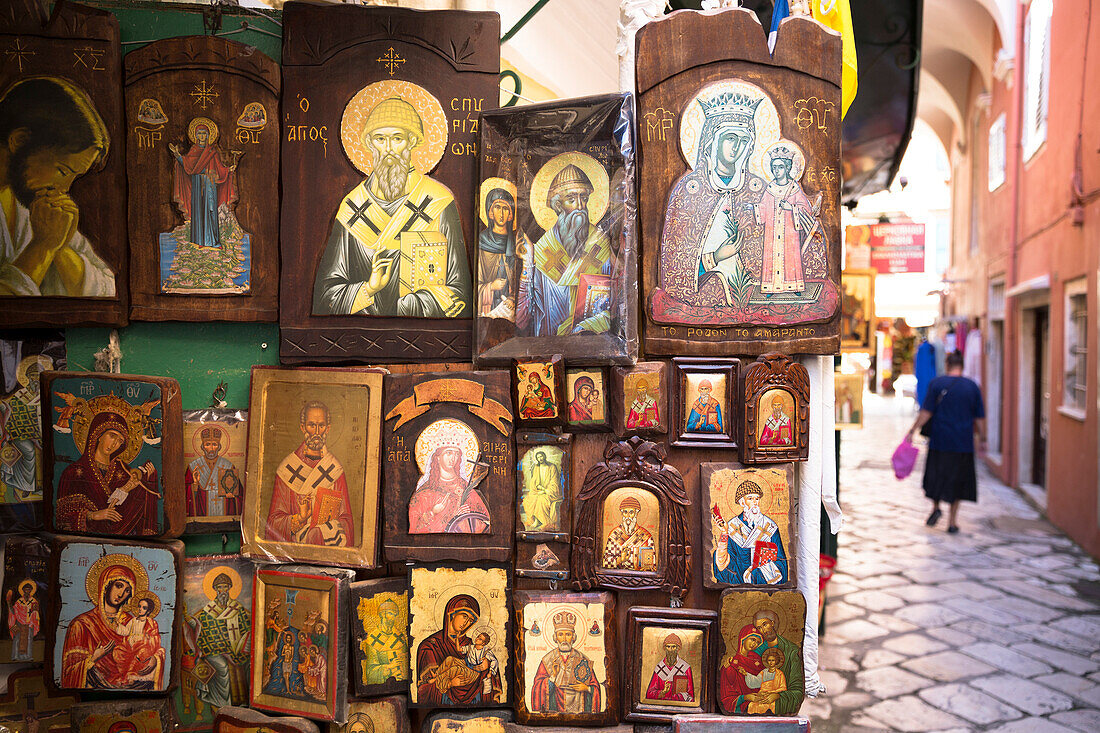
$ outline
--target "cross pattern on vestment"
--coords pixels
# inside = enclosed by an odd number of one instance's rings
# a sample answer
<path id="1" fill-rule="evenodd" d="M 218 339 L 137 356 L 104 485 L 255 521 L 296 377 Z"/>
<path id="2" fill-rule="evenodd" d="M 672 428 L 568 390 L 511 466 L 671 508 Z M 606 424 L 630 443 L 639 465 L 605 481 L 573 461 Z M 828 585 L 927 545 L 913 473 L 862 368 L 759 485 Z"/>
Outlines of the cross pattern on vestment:
<path id="1" fill-rule="evenodd" d="M 367 212 L 371 205 L 370 200 L 365 200 L 360 206 L 356 206 L 352 201 L 347 202 L 352 211 L 352 214 L 347 223 L 347 227 L 351 228 L 355 226 L 357 220 L 362 219 L 365 223 L 376 235 L 380 233 L 380 229 L 368 218 Z"/>
<path id="2" fill-rule="evenodd" d="M 301 464 L 292 467 L 288 466 L 288 472 L 291 473 L 289 483 L 300 482 L 305 482 L 306 477 L 302 472 L 305 467 Z"/>
<path id="3" fill-rule="evenodd" d="M 602 259 L 600 258 L 598 245 L 587 250 L 583 258 L 581 259 L 580 263 L 586 270 L 588 267 L 599 266 L 602 270 Z"/>
<path id="4" fill-rule="evenodd" d="M 380 633 L 374 633 L 369 637 L 373 645 L 384 645 L 385 640 Z M 395 637 L 390 639 L 388 644 L 386 644 L 387 647 L 392 648 L 397 644 L 397 640 Z"/>
<path id="5" fill-rule="evenodd" d="M 560 273 L 564 268 L 566 255 L 563 249 L 559 248 L 555 248 L 551 253 L 545 255 L 544 260 L 545 265 L 549 271 Z"/>
<path id="6" fill-rule="evenodd" d="M 432 221 L 426 210 L 432 200 L 432 196 L 426 196 L 419 206 L 408 200 L 403 204 L 413 212 L 400 232 L 408 232 L 415 223 L 418 218 L 422 218 L 428 225 Z"/>
<path id="7" fill-rule="evenodd" d="M 328 481 L 330 483 L 334 483 L 335 479 L 331 474 L 335 467 L 330 465 L 331 466 L 319 467 L 317 469 L 318 473 L 321 474 L 312 484 L 312 488 L 317 488 L 323 479 Z"/>

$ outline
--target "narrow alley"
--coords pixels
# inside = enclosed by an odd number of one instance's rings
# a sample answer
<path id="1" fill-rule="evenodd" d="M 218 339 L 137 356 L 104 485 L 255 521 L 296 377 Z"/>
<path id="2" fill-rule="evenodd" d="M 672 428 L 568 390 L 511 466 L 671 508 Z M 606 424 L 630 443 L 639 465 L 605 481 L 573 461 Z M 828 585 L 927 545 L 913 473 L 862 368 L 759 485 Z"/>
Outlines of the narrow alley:
<path id="1" fill-rule="evenodd" d="M 1014 490 L 1000 483 L 980 466 L 978 504 L 962 504 L 959 535 L 946 534 L 946 516 L 934 529 L 924 526 L 930 507 L 921 490 L 924 450 L 911 477 L 896 481 L 888 459 L 913 417 L 912 400 L 865 395 L 865 429 L 844 433 L 841 451 L 840 496 L 847 520 L 840 536 L 838 571 L 829 585 L 820 659 L 828 694 L 805 704 L 814 731 L 995 731 L 1027 733 L 1100 732 L 1100 573 L 1096 562 L 1048 522 Z"/>

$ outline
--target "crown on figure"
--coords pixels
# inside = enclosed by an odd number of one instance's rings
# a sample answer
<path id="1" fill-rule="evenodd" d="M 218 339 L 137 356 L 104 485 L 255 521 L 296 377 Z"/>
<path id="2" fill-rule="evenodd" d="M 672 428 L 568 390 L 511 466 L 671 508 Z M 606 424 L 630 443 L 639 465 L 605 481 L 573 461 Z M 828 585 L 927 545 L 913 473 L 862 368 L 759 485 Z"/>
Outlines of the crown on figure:
<path id="1" fill-rule="evenodd" d="M 761 102 L 763 98 L 753 98 L 742 93 L 725 92 L 708 99 L 700 99 L 699 103 L 703 110 L 705 117 L 709 118 L 721 116 L 735 124 L 747 126 L 753 126 L 756 109 Z"/>
<path id="2" fill-rule="evenodd" d="M 768 152 L 769 161 L 781 160 L 785 160 L 789 162 L 793 162 L 795 155 L 794 150 L 785 145 L 777 145 Z"/>
<path id="3" fill-rule="evenodd" d="M 219 428 L 211 427 L 201 429 L 201 440 L 204 442 L 212 440 L 221 442 L 221 431 Z"/>
<path id="4" fill-rule="evenodd" d="M 553 623 L 555 630 L 566 628 L 574 631 L 576 623 L 576 616 L 569 612 L 563 611 L 553 616 Z"/>

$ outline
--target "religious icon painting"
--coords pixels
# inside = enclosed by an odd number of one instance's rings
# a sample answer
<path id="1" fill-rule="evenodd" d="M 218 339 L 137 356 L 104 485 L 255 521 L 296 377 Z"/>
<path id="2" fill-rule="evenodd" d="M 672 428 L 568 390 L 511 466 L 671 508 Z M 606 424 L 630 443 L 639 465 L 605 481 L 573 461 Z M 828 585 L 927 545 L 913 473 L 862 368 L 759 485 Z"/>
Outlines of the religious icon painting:
<path id="1" fill-rule="evenodd" d="M 275 321 L 278 313 L 278 217 L 280 140 L 279 111 L 280 71 L 277 63 L 251 46 L 210 34 L 161 39 L 138 48 L 125 56 L 125 93 L 131 253 L 131 317 L 136 320 L 241 321 Z"/>
<path id="2" fill-rule="evenodd" d="M 53 683 L 61 690 L 86 690 L 124 692 L 128 694 L 163 693 L 176 684 L 180 656 L 178 652 L 183 545 L 177 541 L 156 544 L 122 540 L 104 541 L 59 535 L 54 539 L 51 578 L 54 582 L 47 624 L 47 666 Z M 108 654 L 100 653 L 104 647 L 112 651 Z"/>
<path id="3" fill-rule="evenodd" d="M 811 733 L 810 721 L 806 718 L 772 718 L 756 720 L 747 720 L 743 718 L 722 716 L 690 715 L 688 716 L 676 716 L 673 720 L 673 733 Z"/>
<path id="4" fill-rule="evenodd" d="M 725 715 L 795 716 L 805 697 L 803 658 L 804 630 L 806 620 L 806 604 L 804 596 L 799 590 L 749 591 L 730 589 L 722 593 L 720 604 L 720 625 L 723 647 L 717 685 L 719 707 Z"/>
<path id="5" fill-rule="evenodd" d="M 282 369 L 271 367 L 254 367 L 252 372 L 245 500 L 242 517 L 242 554 L 275 560 L 296 560 L 355 567 L 375 567 L 377 563 L 380 423 L 382 406 L 382 375 L 378 370 L 321 368 Z"/>
<path id="6" fill-rule="evenodd" d="M 806 367 L 782 353 L 770 353 L 761 356 L 743 371 L 742 388 L 744 417 L 742 426 L 741 461 L 746 464 L 771 463 L 807 460 L 809 452 L 809 415 L 810 383 Z"/>
<path id="7" fill-rule="evenodd" d="M 673 361 L 677 384 L 672 401 L 673 446 L 680 447 L 715 448 L 737 448 L 736 411 L 740 361 L 736 359 L 702 359 L 677 356 Z"/>
<path id="8" fill-rule="evenodd" d="M 180 672 L 180 684 L 173 692 L 176 731 L 211 731 L 216 712 L 225 706 L 246 704 L 249 697 L 249 671 L 252 637 L 252 597 L 254 568 L 251 561 L 238 555 L 192 556 L 184 560 Z"/>
<path id="9" fill-rule="evenodd" d="M 244 494 L 244 480 L 246 468 L 247 413 L 243 411 L 213 408 L 183 412 L 183 443 L 187 521 L 184 531 L 195 534 L 239 530 Z"/>
<path id="10" fill-rule="evenodd" d="M 667 365 L 662 362 L 640 362 L 631 367 L 615 367 L 612 371 L 612 423 L 615 434 L 621 437 L 630 434 L 642 435 L 665 434 L 668 429 L 668 388 Z"/>
<path id="11" fill-rule="evenodd" d="M 353 570 L 312 566 L 280 565 L 257 568 L 254 578 L 252 632 L 250 699 L 252 708 L 283 714 L 307 716 L 313 719 L 343 724 L 347 719 L 347 688 L 349 584 L 354 577 Z"/>
<path id="12" fill-rule="evenodd" d="M 213 733 L 321 733 L 318 725 L 312 721 L 300 716 L 269 716 L 246 707 L 228 706 L 220 709 L 214 718 Z"/>
<path id="13" fill-rule="evenodd" d="M 438 565 L 410 567 L 410 627 L 410 706 L 416 708 L 474 708 L 507 706 L 511 699 L 510 612 L 510 578 L 507 566 L 480 562 L 476 568 Z"/>
<path id="14" fill-rule="evenodd" d="M 5 53 L 0 73 L 0 129 L 7 131 L 2 142 L 12 159 L 0 177 L 0 188 L 9 191 L 3 209 L 4 229 L 11 233 L 0 249 L 0 327 L 71 327 L 85 325 L 123 326 L 127 320 L 127 260 L 125 204 L 126 179 L 121 85 L 121 52 L 118 20 L 110 12 L 74 3 L 61 4 L 54 12 L 38 2 L 18 0 L 7 3 L 0 24 L 0 48 Z M 53 204 L 47 211 L 37 203 L 46 197 Z"/>
<path id="15" fill-rule="evenodd" d="M 57 532 L 123 537 L 162 538 L 179 536 L 184 524 L 181 393 L 178 382 L 172 378 L 80 372 L 44 372 L 41 377 L 43 425 L 50 428 L 44 442 L 44 478 L 47 528 Z"/>
<path id="16" fill-rule="evenodd" d="M 860 371 L 856 373 L 847 374 L 838 372 L 834 372 L 835 414 L 834 412 L 835 428 L 839 430 L 848 429 L 859 429 L 863 427 L 863 402 L 864 386 L 866 379 L 864 372 Z"/>
<path id="17" fill-rule="evenodd" d="M 86 702 L 72 706 L 70 713 L 73 733 L 169 733 L 172 729 L 171 709 L 168 700 L 160 699 L 143 700 L 107 701 Z"/>
<path id="18" fill-rule="evenodd" d="M 407 699 L 403 694 L 364 701 L 350 701 L 348 720 L 344 725 L 329 724 L 328 733 L 410 733 L 411 725 L 407 708 Z"/>
<path id="19" fill-rule="evenodd" d="M 471 269 L 477 238 L 475 207 L 479 112 L 499 99 L 500 22 L 497 13 L 456 11 L 423 12 L 399 8 L 301 3 L 288 5 L 283 16 L 285 42 L 282 55 L 284 118 L 288 130 L 282 153 L 282 180 L 310 180 L 311 186 L 284 187 L 281 204 L 282 261 L 281 358 L 284 363 L 369 359 L 373 361 L 468 361 L 471 354 L 471 320 L 475 301 Z"/>
<path id="20" fill-rule="evenodd" d="M 443 711 L 435 713 L 426 718 L 421 729 L 422 733 L 510 733 L 514 728 L 512 712 L 507 710 L 494 711 L 456 712 Z"/>
<path id="21" fill-rule="evenodd" d="M 568 577 L 571 528 L 571 491 L 572 435 L 521 432 L 516 437 L 517 458 L 516 545 L 515 574 L 520 577 L 537 577 L 560 580 Z"/>
<path id="22" fill-rule="evenodd" d="M 793 541 L 797 507 L 794 464 L 757 468 L 746 468 L 734 463 L 701 463 L 700 468 L 701 509 L 703 513 L 703 581 L 705 586 L 713 588 L 762 586 L 787 588 L 796 586 L 796 549 Z"/>
<path id="23" fill-rule="evenodd" d="M 371 697 L 384 694 L 407 691 L 409 682 L 409 658 L 408 625 L 409 614 L 407 577 L 366 580 L 351 584 L 352 665 L 350 671 L 353 677 L 355 693 L 359 697 Z"/>
<path id="24" fill-rule="evenodd" d="M 50 545 L 34 536 L 8 536 L 4 543 L 3 581 L 0 585 L 0 663 L 42 663 L 45 659 L 47 613 L 45 609 L 49 595 L 49 571 Z"/>
<path id="25" fill-rule="evenodd" d="M 551 591 L 516 591 L 515 598 L 516 711 L 518 720 L 523 723 L 590 725 L 612 724 L 618 720 L 618 678 L 615 603 L 612 593 L 566 593 Z"/>
<path id="26" fill-rule="evenodd" d="M 610 382 L 608 369 L 604 367 L 566 367 L 566 427 L 573 432 L 596 432 L 609 431 L 611 427 L 611 414 L 608 393 Z"/>
<path id="27" fill-rule="evenodd" d="M 515 478 L 516 466 L 512 444 L 512 412 L 507 371 L 499 370 L 490 372 L 457 372 L 387 375 L 384 432 L 385 473 L 383 504 L 389 509 L 383 518 L 386 558 L 389 562 L 452 560 L 462 561 L 507 560 L 513 555 L 516 489 Z"/>
<path id="28" fill-rule="evenodd" d="M 681 12 L 647 25 L 637 36 L 636 82 L 640 133 L 639 206 L 643 260 L 655 264 L 642 275 L 647 354 L 662 355 L 722 356 L 736 353 L 756 355 L 776 350 L 798 353 L 834 354 L 840 346 L 840 161 L 841 117 L 839 40 L 824 26 L 807 17 L 791 17 L 781 25 L 773 56 L 755 12 L 733 7 L 721 13 Z M 675 56 L 660 52 L 686 39 L 724 39 L 714 54 Z"/>
<path id="29" fill-rule="evenodd" d="M 72 729 L 70 719 L 70 708 L 79 702 L 77 695 L 57 690 L 46 683 L 46 672 L 42 667 L 17 670 L 8 676 L 6 693 L 0 695 L 0 725 L 12 733 L 69 733 Z"/>
<path id="30" fill-rule="evenodd" d="M 43 495 L 43 456 L 40 384 L 39 375 L 45 371 L 65 368 L 66 360 L 63 331 L 28 332 L 24 331 L 0 331 L 0 373 L 3 379 L 0 389 L 0 463 L 7 468 L 0 472 L 0 525 L 7 531 L 41 530 L 44 522 Z"/>
<path id="31" fill-rule="evenodd" d="M 564 397 L 565 391 L 564 366 L 560 355 L 556 354 L 548 358 L 540 359 L 518 359 L 513 362 L 514 380 L 514 394 L 517 424 L 527 426 L 545 426 L 549 427 L 562 425 L 565 421 Z"/>
<path id="32" fill-rule="evenodd" d="M 637 357 L 635 224 L 634 219 L 633 105 L 630 95 L 620 93 L 493 110 L 482 115 L 479 200 L 482 222 L 477 248 L 476 351 L 478 364 L 505 366 L 512 359 L 547 353 L 562 353 L 567 360 L 583 359 L 598 363 L 630 363 Z"/>
<path id="33" fill-rule="evenodd" d="M 874 301 L 876 270 L 870 269 L 846 269 L 842 272 L 841 321 L 841 344 L 843 352 L 855 352 L 874 353 L 877 347 L 875 340 L 875 301 Z"/>
<path id="34" fill-rule="evenodd" d="M 681 475 L 674 467 L 664 462 L 664 448 L 634 435 L 629 441 L 608 443 L 601 462 L 589 469 L 576 499 L 571 566 L 572 586 L 579 591 L 598 587 L 625 590 L 660 590 L 681 598 L 686 593 L 691 563 L 686 508 L 690 503 Z"/>
<path id="35" fill-rule="evenodd" d="M 681 608 L 631 607 L 627 616 L 627 664 L 625 669 L 623 709 L 627 721 L 668 724 L 677 715 L 709 713 L 714 711 L 712 687 L 716 656 L 715 629 L 718 613 L 708 610 Z"/>

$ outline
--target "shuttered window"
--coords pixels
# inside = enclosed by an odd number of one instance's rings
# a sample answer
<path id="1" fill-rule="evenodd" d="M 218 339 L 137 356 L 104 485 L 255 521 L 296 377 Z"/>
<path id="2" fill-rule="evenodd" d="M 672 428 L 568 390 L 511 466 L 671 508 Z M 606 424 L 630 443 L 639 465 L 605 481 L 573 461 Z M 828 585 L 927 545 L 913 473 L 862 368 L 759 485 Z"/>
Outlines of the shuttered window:
<path id="1" fill-rule="evenodd" d="M 1025 161 L 1030 159 L 1046 139 L 1049 104 L 1049 87 L 1051 44 L 1051 20 L 1054 0 L 1031 0 L 1025 25 L 1024 110 L 1021 139 Z"/>

